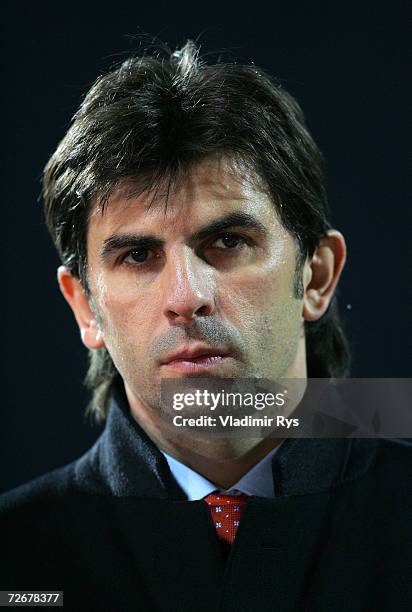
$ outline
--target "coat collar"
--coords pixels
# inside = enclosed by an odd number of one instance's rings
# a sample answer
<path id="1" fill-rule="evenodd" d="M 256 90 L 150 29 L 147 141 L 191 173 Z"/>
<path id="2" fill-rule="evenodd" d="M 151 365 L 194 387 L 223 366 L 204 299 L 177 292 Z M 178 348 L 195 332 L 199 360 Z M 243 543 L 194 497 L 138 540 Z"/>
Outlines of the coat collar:
<path id="1" fill-rule="evenodd" d="M 122 384 L 115 386 L 112 401 L 104 431 L 96 443 L 75 465 L 75 482 L 77 487 L 84 491 L 123 497 L 128 496 L 146 498 L 185 500 L 185 496 L 173 477 L 165 457 L 134 419 L 131 414 Z M 334 488 L 349 480 L 357 479 L 371 467 L 376 455 L 377 441 L 372 439 L 322 439 L 288 438 L 274 455 L 272 463 L 275 497 L 281 497 L 317 493 Z"/>

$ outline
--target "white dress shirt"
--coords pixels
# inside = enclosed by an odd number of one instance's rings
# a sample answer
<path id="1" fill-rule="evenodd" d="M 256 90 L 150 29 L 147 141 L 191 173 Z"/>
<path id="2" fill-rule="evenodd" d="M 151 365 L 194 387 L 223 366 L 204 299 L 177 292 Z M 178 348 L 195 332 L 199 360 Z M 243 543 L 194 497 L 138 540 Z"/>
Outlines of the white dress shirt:
<path id="1" fill-rule="evenodd" d="M 228 489 L 223 489 L 171 456 L 162 451 L 169 465 L 172 474 L 179 485 L 186 495 L 189 502 L 202 499 L 216 490 L 220 493 L 228 495 L 236 495 L 243 494 L 269 498 L 274 497 L 274 490 L 272 470 L 272 459 L 275 453 L 283 442 L 281 442 L 245 474 L 242 476 L 238 482 Z"/>

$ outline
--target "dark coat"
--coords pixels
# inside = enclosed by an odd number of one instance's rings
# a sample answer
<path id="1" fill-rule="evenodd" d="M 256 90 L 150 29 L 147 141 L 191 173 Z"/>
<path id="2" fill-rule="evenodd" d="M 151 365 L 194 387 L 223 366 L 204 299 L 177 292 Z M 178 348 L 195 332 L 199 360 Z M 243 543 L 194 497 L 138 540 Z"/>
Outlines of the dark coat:
<path id="1" fill-rule="evenodd" d="M 412 446 L 399 440 L 343 439 L 327 440 L 287 439 L 273 458 L 274 499 L 250 497 L 228 559 L 222 553 L 207 505 L 204 501 L 188 502 L 171 475 L 166 459 L 130 416 L 125 405 L 117 398 L 110 410 L 106 428 L 94 447 L 77 461 L 0 496 L 1 533 L 0 590 L 64 590 L 64 610 L 194 612 L 295 612 L 367 612 L 412 610 L 412 552 Z"/>

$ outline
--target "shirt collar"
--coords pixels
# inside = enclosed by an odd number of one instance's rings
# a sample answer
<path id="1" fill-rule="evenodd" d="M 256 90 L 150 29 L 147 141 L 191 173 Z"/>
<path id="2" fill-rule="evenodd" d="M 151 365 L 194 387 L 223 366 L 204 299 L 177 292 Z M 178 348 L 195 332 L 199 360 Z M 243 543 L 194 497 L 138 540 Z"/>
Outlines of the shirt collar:
<path id="1" fill-rule="evenodd" d="M 272 458 L 283 442 L 272 450 L 245 474 L 240 479 L 240 480 L 228 489 L 221 488 L 176 459 L 163 451 L 162 452 L 166 459 L 170 468 L 171 473 L 180 487 L 186 495 L 188 501 L 193 501 L 202 499 L 216 490 L 223 494 L 234 495 L 244 494 L 271 498 L 275 496 L 272 469 Z"/>

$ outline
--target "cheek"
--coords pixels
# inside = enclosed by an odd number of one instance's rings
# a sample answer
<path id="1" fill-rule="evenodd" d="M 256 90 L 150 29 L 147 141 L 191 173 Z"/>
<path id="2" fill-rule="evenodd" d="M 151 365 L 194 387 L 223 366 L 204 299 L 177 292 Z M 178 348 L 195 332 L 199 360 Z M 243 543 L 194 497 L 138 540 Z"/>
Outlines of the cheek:
<path id="1" fill-rule="evenodd" d="M 292 300 L 293 292 L 293 269 L 281 260 L 261 268 L 256 268 L 234 275 L 230 279 L 226 279 L 220 297 L 223 312 L 227 312 L 228 316 L 234 316 L 239 322 L 256 321 L 259 312 L 263 315 L 281 309 Z"/>
<path id="2" fill-rule="evenodd" d="M 103 321 L 104 332 L 106 340 L 110 341 L 110 338 L 118 338 L 127 344 L 132 343 L 136 345 L 146 342 L 146 339 L 152 335 L 159 318 L 157 314 L 158 310 L 155 296 L 146 291 L 139 291 L 135 288 L 134 292 L 126 291 L 124 289 L 111 289 L 110 286 L 100 284 L 98 292 L 98 308 Z"/>

